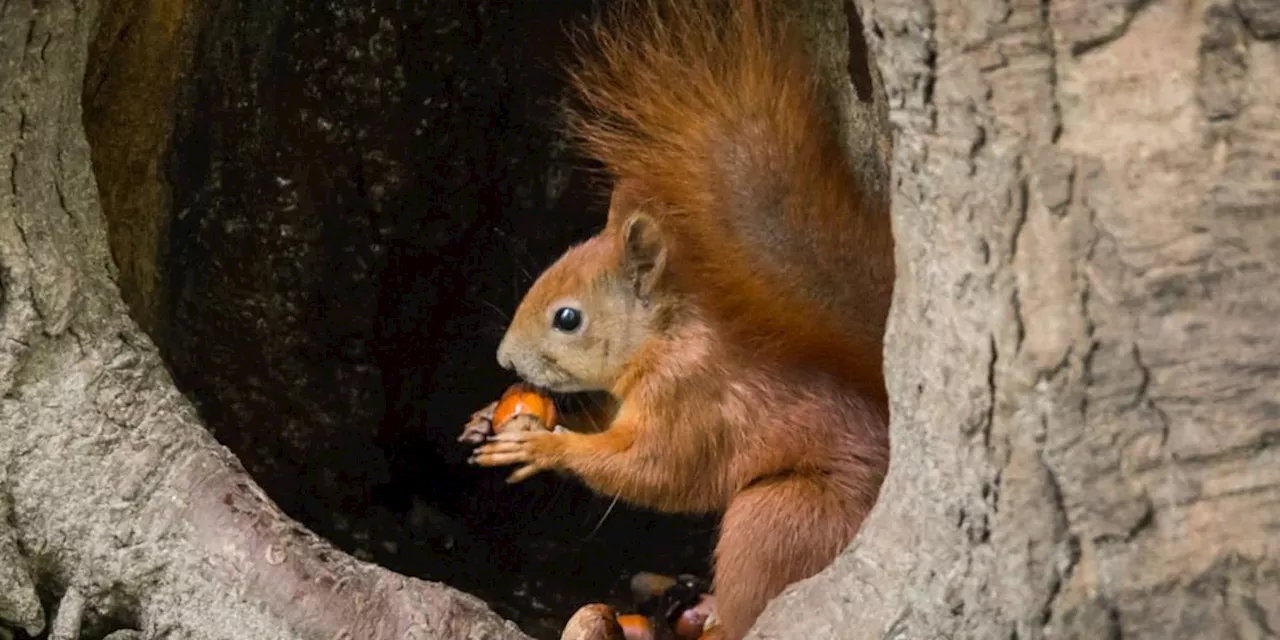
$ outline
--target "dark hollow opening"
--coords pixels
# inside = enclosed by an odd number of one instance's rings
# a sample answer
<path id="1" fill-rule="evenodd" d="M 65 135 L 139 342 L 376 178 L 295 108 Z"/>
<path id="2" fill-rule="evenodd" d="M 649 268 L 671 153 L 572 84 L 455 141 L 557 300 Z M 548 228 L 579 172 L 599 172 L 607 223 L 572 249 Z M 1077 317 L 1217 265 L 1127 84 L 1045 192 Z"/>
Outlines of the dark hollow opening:
<path id="1" fill-rule="evenodd" d="M 493 358 L 507 318 L 534 276 L 567 247 L 602 225 L 608 185 L 596 183 L 556 133 L 567 25 L 590 15 L 592 2 L 449 2 L 255 0 L 190 2 L 174 14 L 109 0 L 91 54 L 85 89 L 85 117 L 124 294 L 138 319 L 159 344 L 180 388 L 197 403 L 205 422 L 286 512 L 347 551 L 408 575 L 442 581 L 479 596 L 534 636 L 552 638 L 574 609 L 589 601 L 626 602 L 626 579 L 637 570 L 705 573 L 715 523 L 634 510 L 587 492 L 575 480 L 545 475 L 513 488 L 503 483 L 507 470 L 478 470 L 464 463 L 470 448 L 454 441 L 471 412 L 496 398 L 511 380 Z"/>

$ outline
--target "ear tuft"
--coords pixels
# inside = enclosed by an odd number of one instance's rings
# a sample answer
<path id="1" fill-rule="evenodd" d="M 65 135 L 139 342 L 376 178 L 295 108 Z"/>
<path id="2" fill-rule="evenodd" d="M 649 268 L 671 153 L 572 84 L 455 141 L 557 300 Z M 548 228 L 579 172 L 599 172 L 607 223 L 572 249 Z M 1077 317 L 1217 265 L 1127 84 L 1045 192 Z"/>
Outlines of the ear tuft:
<path id="1" fill-rule="evenodd" d="M 657 221 L 646 214 L 638 212 L 630 215 L 623 224 L 622 230 L 623 252 L 622 250 L 623 271 L 637 296 L 644 299 L 649 297 L 662 273 L 665 263 L 667 248 Z"/>
<path id="2" fill-rule="evenodd" d="M 642 204 L 642 198 L 639 190 L 631 181 L 620 179 L 613 185 L 610 195 L 610 200 L 607 218 L 607 226 L 616 228 L 617 222 L 638 211 Z"/>

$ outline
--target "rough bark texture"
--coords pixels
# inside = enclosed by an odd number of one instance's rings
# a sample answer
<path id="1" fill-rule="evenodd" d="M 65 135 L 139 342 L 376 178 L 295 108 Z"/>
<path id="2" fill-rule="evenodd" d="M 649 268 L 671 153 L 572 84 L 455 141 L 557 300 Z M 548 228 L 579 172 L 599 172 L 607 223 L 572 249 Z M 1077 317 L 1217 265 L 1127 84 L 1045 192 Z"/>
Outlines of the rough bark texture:
<path id="1" fill-rule="evenodd" d="M 896 133 L 893 196 L 900 271 L 887 354 L 894 411 L 892 467 L 879 504 L 855 544 L 826 572 L 789 590 L 760 618 L 756 638 L 1079 637 L 1261 637 L 1280 631 L 1280 568 L 1274 558 L 1280 412 L 1280 339 L 1271 325 L 1280 308 L 1280 229 L 1275 224 L 1280 194 L 1280 5 L 1268 0 L 863 0 L 866 34 L 882 70 Z M 142 167 L 143 198 L 106 198 L 138 213 L 137 237 L 116 239 L 116 249 L 138 261 L 115 273 L 81 122 L 81 83 L 97 10 L 95 2 L 8 0 L 0 7 L 0 625 L 67 638 L 140 628 L 142 637 L 524 637 L 473 598 L 436 584 L 400 576 L 345 556 L 284 516 L 201 426 L 190 404 L 176 390 L 150 341 L 128 317 L 116 281 L 134 291 L 129 302 L 146 323 L 165 325 L 165 281 L 149 262 L 162 260 L 167 217 L 145 218 L 170 201 L 216 189 L 167 194 L 155 167 Z M 129 126 L 137 136 L 100 151 L 99 168 L 145 147 L 169 145 L 166 123 L 138 124 L 136 112 L 103 111 L 99 132 Z M 851 142 L 867 159 L 890 148 L 881 134 L 858 138 L 881 108 L 872 104 L 850 120 Z M 405 366 L 389 386 L 404 389 L 480 365 L 433 363 L 430 372 Z M 835 49 L 823 49 L 826 62 L 848 67 L 849 96 L 864 102 L 877 83 Z M 446 313 L 429 322 L 457 344 L 469 343 L 464 323 Z M 400 329 L 386 328 L 388 352 L 419 337 L 408 312 Z M 236 267 L 213 255 L 193 264 L 215 284 Z M 434 422 L 430 404 L 416 404 L 391 429 Z M 288 295 L 238 318 L 264 322 L 291 303 Z M 302 495 L 335 484 L 320 473 L 287 489 Z M 438 275 L 438 265 L 414 262 L 423 245 L 400 246 L 412 269 Z M 235 362 L 189 350 L 188 370 Z M 241 248 L 232 234 L 205 236 L 203 247 Z M 222 52 L 252 76 L 261 60 Z M 375 154 L 370 175 L 398 176 Z M 279 13 L 255 15 L 266 38 Z M 836 3 L 813 1 L 816 12 L 834 19 Z M 814 22 L 817 33 L 840 34 L 838 22 Z M 456 397 L 458 389 L 433 384 L 433 393 Z M 454 258 L 477 255 L 456 241 Z M 222 160 L 258 146 L 223 149 Z M 185 314 L 201 308 L 188 289 Z M 412 298 L 388 294 L 388 309 Z M 119 185 L 130 172 L 106 171 Z M 360 113 L 379 118 L 379 102 Z M 163 102 L 172 86 L 154 86 Z"/>
<path id="2" fill-rule="evenodd" d="M 501 621 L 477 599 L 437 584 L 403 577 L 344 555 L 287 518 L 253 484 L 236 460 L 201 427 L 190 404 L 177 392 L 150 341 L 129 318 L 118 291 L 81 120 L 81 89 L 89 41 L 96 23 L 96 2 L 10 0 L 0 5 L 0 398 L 0 624 L 14 624 L 33 634 L 47 627 L 57 640 L 137 628 L 145 638 L 336 638 L 524 637 L 513 624 Z"/>
<path id="3" fill-rule="evenodd" d="M 893 408 L 893 463 L 879 502 L 859 537 L 831 568 L 776 599 L 756 627 L 753 638 L 1265 637 L 1280 631 L 1280 570 L 1273 545 L 1280 495 L 1280 372 L 1275 318 L 1280 312 L 1280 84 L 1280 4 L 1266 1 L 866 0 L 869 35 L 885 76 L 896 132 L 894 223 L 899 247 L 899 277 L 886 354 Z"/>

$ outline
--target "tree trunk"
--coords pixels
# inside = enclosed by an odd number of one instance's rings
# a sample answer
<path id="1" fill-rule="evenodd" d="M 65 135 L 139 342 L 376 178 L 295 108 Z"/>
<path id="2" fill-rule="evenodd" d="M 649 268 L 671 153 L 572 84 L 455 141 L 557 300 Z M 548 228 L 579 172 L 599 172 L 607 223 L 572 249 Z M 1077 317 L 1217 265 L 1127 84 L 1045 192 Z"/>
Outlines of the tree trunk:
<path id="1" fill-rule="evenodd" d="M 443 586 L 400 576 L 342 554 L 283 515 L 245 474 L 237 461 L 205 432 L 188 402 L 176 391 L 154 347 L 131 320 L 118 291 L 81 122 L 81 91 L 86 52 L 97 14 L 97 2 L 11 0 L 0 5 L 0 398 L 0 622 L 35 634 L 48 627 L 58 640 L 138 628 L 144 637 L 223 638 L 347 638 L 524 637 L 513 625 L 499 620 L 479 600 Z"/>
<path id="2" fill-rule="evenodd" d="M 880 501 L 859 538 L 831 568 L 778 597 L 756 626 L 754 638 L 1083 637 L 1260 637 L 1280 630 L 1280 571 L 1270 551 L 1280 469 L 1275 442 L 1280 424 L 1280 334 L 1268 325 L 1280 309 L 1280 229 L 1273 220 L 1280 197 L 1280 5 L 1268 0 L 971 0 L 863 0 L 866 32 L 884 77 L 896 131 L 893 197 L 900 270 L 886 356 L 894 413 L 892 467 Z M 97 2 L 10 0 L 0 4 L 0 458 L 0 622 L 60 639 L 137 628 L 143 637 L 258 638 L 524 637 L 471 596 L 356 561 L 285 517 L 202 426 L 120 298 L 81 124 L 81 85 Z"/>
<path id="3" fill-rule="evenodd" d="M 1280 223 L 1280 4 L 1266 0 L 1054 0 L 982 1 L 868 0 L 863 3 L 897 127 L 894 202 L 899 274 L 886 354 L 893 411 L 891 468 L 878 504 L 857 540 L 830 569 L 777 598 L 757 626 L 753 638 L 1264 637 L 1280 630 L 1280 584 L 1274 544 L 1280 496 L 1280 331 Z"/>

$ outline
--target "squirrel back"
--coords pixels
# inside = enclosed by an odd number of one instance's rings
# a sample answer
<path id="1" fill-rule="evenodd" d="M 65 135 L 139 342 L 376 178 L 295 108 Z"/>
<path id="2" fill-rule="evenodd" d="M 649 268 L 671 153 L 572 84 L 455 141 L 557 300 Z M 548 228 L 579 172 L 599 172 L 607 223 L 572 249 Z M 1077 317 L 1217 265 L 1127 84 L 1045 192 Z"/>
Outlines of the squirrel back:
<path id="1" fill-rule="evenodd" d="M 569 123 L 587 155 L 601 162 L 614 181 L 608 221 L 602 232 L 566 252 L 529 288 L 497 350 L 498 362 L 531 384 L 552 392 L 607 390 L 614 401 L 604 430 L 504 432 L 477 449 L 473 461 L 484 466 L 519 464 L 509 482 L 551 469 L 571 473 L 598 493 L 667 512 L 724 510 L 715 555 L 714 594 L 719 637 L 741 640 L 767 603 L 789 584 L 818 572 L 850 542 L 875 501 L 888 464 L 888 409 L 882 373 L 882 341 L 893 285 L 893 242 L 884 197 L 866 197 L 840 129 L 837 96 L 829 92 L 781 0 L 618 0 L 625 9 L 594 24 L 594 44 L 570 75 L 580 103 Z"/>
<path id="2" fill-rule="evenodd" d="M 835 102 L 818 79 L 818 70 L 789 16 L 768 0 L 646 0 L 628 4 L 611 19 L 597 22 L 591 34 L 597 50 L 581 57 L 570 78 L 581 107 L 570 112 L 570 128 L 587 155 L 599 161 L 614 180 L 615 190 L 606 231 L 616 233 L 627 211 L 642 210 L 656 221 L 670 251 L 664 276 L 670 286 L 693 299 L 723 334 L 753 354 L 808 367 L 817 366 L 843 377 L 882 398 L 881 347 L 894 275 L 891 229 L 887 210 L 880 200 L 861 197 L 838 123 Z"/>

